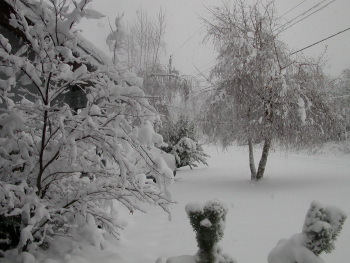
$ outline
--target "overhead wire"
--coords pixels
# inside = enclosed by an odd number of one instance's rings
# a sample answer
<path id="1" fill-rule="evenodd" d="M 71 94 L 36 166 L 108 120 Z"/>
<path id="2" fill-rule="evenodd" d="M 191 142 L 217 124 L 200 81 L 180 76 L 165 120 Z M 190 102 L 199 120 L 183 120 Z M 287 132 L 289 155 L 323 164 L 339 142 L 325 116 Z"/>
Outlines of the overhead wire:
<path id="1" fill-rule="evenodd" d="M 289 56 L 291 56 L 302 51 L 307 49 L 320 43 L 332 38 L 345 32 L 350 30 L 350 27 L 347 28 L 329 36 L 318 41 L 312 44 L 298 50 L 289 54 Z M 195 92 L 200 92 L 208 90 L 215 87 L 211 86 L 209 86 Z"/>
<path id="2" fill-rule="evenodd" d="M 300 17 L 305 15 L 312 10 L 316 8 L 323 3 L 327 1 L 328 0 L 324 0 L 313 6 L 296 17 L 292 19 L 277 29 L 278 30 L 284 27 L 294 21 Z M 278 32 L 278 34 L 284 31 L 297 23 L 301 22 L 302 21 L 313 14 L 323 9 L 332 3 L 336 1 L 337 0 L 334 0 L 329 3 L 321 7 L 315 11 L 310 14 L 306 17 L 299 20 L 288 27 Z M 192 34 L 189 38 L 185 40 L 183 44 L 178 47 L 171 55 L 173 55 L 178 51 L 188 42 L 205 26 L 202 26 Z M 288 10 L 280 16 L 279 15 L 278 19 L 291 12 L 304 3 L 309 0 L 304 0 L 298 4 L 290 9 Z M 216 58 L 214 59 L 203 66 L 198 69 L 200 69 L 213 62 L 217 59 Z M 209 68 L 201 72 L 205 72 L 213 68 L 213 66 Z M 193 71 L 191 74 L 194 73 Z M 200 75 L 200 72 L 199 74 L 196 75 Z"/>
<path id="3" fill-rule="evenodd" d="M 303 12 L 297 16 L 288 21 L 284 24 L 280 26 L 280 27 L 275 30 L 278 31 L 281 29 L 284 30 L 282 29 L 291 23 L 299 18 L 304 16 L 308 13 L 322 4 L 327 1 L 329 0 L 324 0 L 320 2 Z"/>
<path id="4" fill-rule="evenodd" d="M 204 26 L 204 25 L 197 30 L 178 47 L 175 51 L 171 53 L 171 56 L 175 54 L 178 51 L 192 39 Z M 199 76 L 208 71 L 212 69 L 215 65 L 212 66 L 202 71 L 199 71 L 199 70 L 215 61 L 217 59 L 215 58 L 203 66 L 196 70 L 200 72 L 193 76 Z M 280 17 L 287 14 L 302 4 L 308 0 L 303 0 L 302 2 L 290 9 L 282 15 Z M 322 3 L 328 0 L 324 0 L 324 1 L 320 3 Z M 195 71 L 191 73 L 191 76 L 194 72 L 195 73 Z M 290 23 L 291 21 L 287 22 Z"/>
<path id="5" fill-rule="evenodd" d="M 201 69 L 202 69 L 210 64 L 212 64 L 216 59 L 216 58 L 211 61 L 207 63 L 199 68 L 198 69 L 195 65 L 193 66 L 197 69 L 195 70 L 190 73 L 190 75 L 195 74 L 192 76 L 200 76 L 202 73 L 206 72 L 214 67 L 216 65 L 211 65 L 210 67 L 205 69 L 201 71 Z"/>
<path id="6" fill-rule="evenodd" d="M 198 29 L 189 37 L 183 42 L 184 43 L 180 45 L 175 51 L 171 53 L 171 56 L 175 54 L 178 51 L 186 44 L 197 34 L 204 28 L 204 25 L 202 26 Z"/>
<path id="7" fill-rule="evenodd" d="M 316 8 L 323 3 L 327 1 L 328 0 L 324 0 L 305 11 L 303 13 L 292 19 L 277 29 L 278 30 L 284 27 L 294 21 L 300 17 L 305 15 L 312 10 Z M 212 66 L 202 71 L 199 70 L 201 69 L 207 65 L 210 64 L 216 60 L 216 57 L 215 59 L 206 64 L 198 69 L 197 70 L 197 74 L 193 75 L 195 76 L 199 76 L 208 71 L 212 69 L 215 65 Z M 307 17 L 301 19 L 289 26 L 288 28 L 300 22 L 313 14 L 323 9 L 330 4 L 336 0 L 334 0 L 324 6 L 323 6 L 307 16 Z M 304 0 L 298 4 L 290 9 L 288 10 L 280 16 L 279 15 L 278 19 L 289 13 L 294 10 L 301 5 L 307 1 L 309 0 Z M 282 30 L 281 30 L 278 34 L 282 32 L 287 29 L 287 28 Z M 192 75 L 195 71 L 191 73 Z"/>
<path id="8" fill-rule="evenodd" d="M 336 1 L 337 0 L 334 0 L 316 10 L 305 17 L 297 21 L 286 28 L 283 29 L 276 34 L 279 34 L 284 31 L 288 29 L 296 24 L 301 22 L 312 15 L 322 10 L 329 5 Z"/>
<path id="9" fill-rule="evenodd" d="M 303 1 L 297 5 L 287 11 L 278 17 L 277 19 L 279 19 L 292 11 L 298 7 L 302 4 L 306 2 L 308 0 L 305 0 Z"/>
<path id="10" fill-rule="evenodd" d="M 290 55 L 290 56 L 300 52 L 311 47 L 316 45 L 324 41 L 334 37 L 349 30 L 350 30 L 350 26 L 349 28 L 345 29 L 334 34 L 321 40 L 314 43 L 310 45 L 296 51 L 288 55 Z"/>
<path id="11" fill-rule="evenodd" d="M 328 6 L 329 5 L 336 1 L 337 0 L 334 0 L 322 6 L 311 13 L 309 14 L 308 13 L 327 1 L 328 0 L 323 0 L 302 13 L 289 21 L 277 29 L 278 30 L 282 28 L 277 34 L 279 34 L 284 31 L 288 29 L 296 24 L 301 22 L 312 15 L 322 10 Z M 350 27 L 348 28 L 321 40 L 314 43 L 308 46 L 298 50 L 288 55 L 290 55 L 290 56 L 309 48 L 322 42 L 338 35 L 345 32 L 346 31 L 350 30 Z M 199 70 L 210 64 L 216 60 L 216 58 L 204 65 L 198 69 L 196 68 L 198 72 L 195 76 L 205 75 L 203 74 L 216 66 L 214 65 L 202 71 Z M 180 46 L 171 54 L 173 55 L 179 50 L 197 34 L 204 26 L 202 26 L 196 31 Z M 298 4 L 284 13 L 278 18 L 280 18 L 294 10 L 301 5 L 307 1 L 308 0 L 304 0 Z M 206 91 L 211 89 L 214 88 L 211 84 L 210 86 L 204 88 L 194 92 L 194 93 L 198 93 Z M 299 17 L 303 17 L 303 18 L 297 20 Z M 295 21 L 292 25 L 291 23 L 296 20 L 298 21 Z M 304 15 L 308 14 L 305 18 Z M 290 25 L 288 27 L 284 27 L 288 25 Z M 206 81 L 209 83 L 207 80 Z"/>
<path id="12" fill-rule="evenodd" d="M 200 69 L 198 69 L 196 74 L 193 76 L 198 77 L 205 75 L 203 74 L 211 70 L 216 66 L 214 65 L 212 66 L 211 66 L 208 68 L 204 70 L 200 71 Z"/>
<path id="13" fill-rule="evenodd" d="M 298 50 L 289 54 L 289 56 L 291 56 L 302 51 L 307 49 L 320 43 L 332 38 L 349 30 L 350 30 L 350 27 L 349 27 L 332 35 L 318 41 L 312 44 Z M 195 93 L 197 93 L 209 90 L 215 87 L 212 85 L 209 86 L 194 92 Z"/>

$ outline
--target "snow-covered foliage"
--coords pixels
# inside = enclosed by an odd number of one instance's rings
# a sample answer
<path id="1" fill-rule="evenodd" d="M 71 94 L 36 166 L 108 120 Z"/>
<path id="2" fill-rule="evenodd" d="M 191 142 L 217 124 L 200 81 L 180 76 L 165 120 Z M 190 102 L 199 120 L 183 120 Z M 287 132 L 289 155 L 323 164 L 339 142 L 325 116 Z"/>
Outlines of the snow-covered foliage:
<path id="1" fill-rule="evenodd" d="M 70 235 L 80 229 L 89 227 L 92 243 L 103 248 L 103 236 L 96 230 L 97 226 L 107 232 L 117 236 L 120 226 L 114 204 L 115 199 L 124 205 L 132 212 L 136 210 L 145 210 L 141 204 L 145 202 L 158 205 L 168 212 L 171 199 L 169 188 L 172 178 L 163 160 L 158 155 L 158 159 L 145 158 L 154 145 L 162 142 L 161 136 L 155 133 L 152 124 L 160 119 L 154 108 L 149 105 L 144 93 L 140 87 L 126 85 L 125 78 L 129 76 L 126 71 L 119 71 L 121 65 L 96 64 L 91 65 L 92 57 L 89 53 L 81 53 L 78 31 L 75 25 L 83 18 L 98 18 L 102 15 L 85 7 L 90 0 L 82 0 L 69 7 L 68 1 L 7 1 L 14 11 L 9 20 L 10 24 L 23 39 L 11 44 L 5 35 L 0 34 L 0 71 L 1 76 L 0 89 L 1 106 L 0 121 L 0 216 L 18 220 L 19 235 L 18 251 L 32 251 L 45 244 L 49 243 L 55 235 Z M 145 167 L 139 163 L 140 158 L 157 176 L 157 184 L 145 179 Z M 68 100 L 73 96 L 85 99 L 83 108 L 77 110 L 78 106 Z M 78 90 L 78 95 L 73 95 L 73 90 Z M 18 48 L 12 48 L 19 44 L 24 43 Z M 22 258 L 29 258 L 22 253 Z"/>
<path id="2" fill-rule="evenodd" d="M 346 218 L 346 214 L 339 209 L 331 206 L 326 207 L 317 202 L 313 201 L 308 212 L 307 213 L 302 232 L 294 235 L 288 239 L 283 239 L 279 241 L 274 249 L 268 254 L 268 263 L 292 263 L 296 262 L 311 263 L 325 263 L 319 256 L 322 252 L 330 253 L 334 248 L 334 242 L 341 230 Z"/>
<path id="3" fill-rule="evenodd" d="M 348 139 L 350 130 L 350 68 L 344 70 L 339 78 L 330 80 L 329 83 L 329 89 L 333 96 L 332 99 L 333 106 L 342 122 L 342 128 L 339 133 L 337 139 Z"/>
<path id="4" fill-rule="evenodd" d="M 166 147 L 162 147 L 163 150 L 174 155 L 176 160 L 176 164 L 178 168 L 186 166 L 197 167 L 197 163 L 201 163 L 207 165 L 206 159 L 208 155 L 204 153 L 202 146 L 198 141 L 198 136 L 195 127 L 194 123 L 190 121 L 188 117 L 181 115 L 178 120 L 173 123 L 170 119 L 167 122 L 163 123 L 163 127 L 160 131 L 168 145 Z"/>
<path id="5" fill-rule="evenodd" d="M 187 214 L 190 220 L 191 225 L 196 233 L 196 238 L 199 251 L 193 256 L 181 256 L 169 258 L 165 263 L 189 263 L 193 262 L 200 263 L 235 263 L 236 261 L 230 256 L 224 253 L 217 243 L 222 239 L 224 233 L 226 216 L 228 209 L 225 204 L 224 204 L 218 200 L 211 200 L 204 204 L 192 203 L 187 204 L 185 208 Z"/>
<path id="6" fill-rule="evenodd" d="M 224 233 L 226 216 L 228 210 L 227 206 L 218 200 L 210 200 L 204 204 L 194 203 L 188 203 L 185 208 L 187 214 L 190 220 L 191 225 L 196 233 L 197 244 L 199 249 L 195 255 L 182 255 L 168 258 L 166 261 L 160 257 L 157 261 L 157 263 L 236 263 L 236 261 L 229 255 L 223 252 L 222 248 L 217 244 L 222 238 Z"/>
<path id="7" fill-rule="evenodd" d="M 311 250 L 314 254 L 318 255 L 323 252 L 330 253 L 334 248 L 334 242 L 337 238 L 347 217 L 345 213 L 339 209 L 335 207 L 329 206 L 324 206 L 317 202 L 312 202 L 309 210 L 306 216 L 303 228 L 303 233 L 307 236 L 307 240 L 306 247 Z"/>
<path id="8" fill-rule="evenodd" d="M 225 2 L 222 7 L 210 8 L 211 18 L 205 20 L 208 32 L 208 38 L 212 39 L 218 53 L 217 63 L 211 73 L 215 87 L 204 109 L 204 129 L 211 141 L 220 143 L 224 148 L 236 140 L 244 144 L 265 142 L 265 150 L 260 163 L 265 164 L 272 140 L 286 146 L 311 144 L 321 138 L 327 138 L 337 130 L 337 121 L 324 93 L 324 76 L 319 63 L 302 58 L 298 58 L 299 62 L 291 61 L 287 47 L 278 38 L 275 28 L 278 26 L 273 1 L 263 7 L 259 2 L 249 5 L 243 1 Z M 257 173 L 253 179 L 259 179 L 263 176 L 264 166 L 260 164 Z M 256 174 L 255 167 L 251 173 Z"/>

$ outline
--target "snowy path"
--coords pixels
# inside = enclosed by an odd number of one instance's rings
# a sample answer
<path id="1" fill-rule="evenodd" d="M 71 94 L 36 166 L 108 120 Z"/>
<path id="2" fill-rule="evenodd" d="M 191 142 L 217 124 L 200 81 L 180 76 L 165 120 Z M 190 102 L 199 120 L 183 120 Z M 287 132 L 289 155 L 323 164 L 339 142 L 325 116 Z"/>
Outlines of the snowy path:
<path id="1" fill-rule="evenodd" d="M 278 153 L 272 154 L 269 160 L 267 170 L 267 178 L 261 182 L 249 182 L 249 173 L 246 159 L 248 154 L 244 151 L 231 148 L 230 152 L 220 153 L 213 149 L 209 149 L 212 157 L 209 161 L 210 167 L 192 170 L 186 169 L 179 172 L 172 190 L 174 196 L 178 203 L 173 206 L 173 220 L 169 222 L 166 215 L 160 209 L 152 207 L 148 214 L 142 214 L 130 215 L 131 224 L 123 233 L 124 239 L 118 250 L 123 259 L 117 263 L 132 263 L 137 262 L 154 263 L 158 257 L 167 257 L 186 254 L 193 255 L 197 250 L 194 236 L 183 207 L 189 202 L 195 201 L 204 202 L 213 198 L 217 198 L 227 203 L 230 209 L 227 219 L 227 224 L 224 238 L 221 243 L 223 250 L 236 258 L 238 262 L 256 263 L 261 262 L 266 262 L 267 254 L 276 244 L 279 239 L 289 237 L 293 234 L 301 231 L 306 212 L 312 200 L 317 200 L 325 204 L 335 205 L 341 208 L 350 216 L 350 167 L 349 156 L 340 158 L 321 156 L 312 156 L 292 154 L 287 156 Z M 348 219 L 336 245 L 335 251 L 331 254 L 322 256 L 326 262 L 347 263 L 348 248 L 350 244 L 350 219 Z"/>

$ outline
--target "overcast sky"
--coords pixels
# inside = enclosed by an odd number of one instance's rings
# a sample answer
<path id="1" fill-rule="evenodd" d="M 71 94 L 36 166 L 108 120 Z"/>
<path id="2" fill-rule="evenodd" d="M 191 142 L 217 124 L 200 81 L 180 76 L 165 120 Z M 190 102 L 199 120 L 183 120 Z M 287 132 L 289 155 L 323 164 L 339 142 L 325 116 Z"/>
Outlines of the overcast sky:
<path id="1" fill-rule="evenodd" d="M 116 16 L 124 12 L 124 21 L 131 21 L 136 15 L 137 9 L 141 7 L 151 15 L 156 15 L 161 7 L 166 10 L 167 29 L 165 39 L 167 46 L 167 52 L 161 61 L 164 65 L 168 63 L 169 55 L 175 52 L 173 56 L 173 66 L 183 74 L 198 74 L 195 66 L 202 71 L 209 69 L 214 63 L 215 55 L 211 44 L 204 45 L 202 41 L 205 35 L 202 21 L 198 18 L 209 16 L 204 6 L 220 5 L 221 0 L 94 0 L 89 6 L 107 16 L 99 20 L 83 20 L 80 26 L 85 36 L 100 49 L 108 53 L 108 49 L 105 43 L 105 39 L 109 32 L 108 17 L 113 22 Z M 350 27 L 350 0 L 275 0 L 278 15 L 282 15 L 296 6 L 301 4 L 284 16 L 286 22 L 296 17 L 317 4 L 323 1 L 323 5 L 331 2 L 328 6 L 283 32 L 280 38 L 294 51 L 298 50 Z M 326 58 L 328 59 L 328 65 L 325 70 L 329 75 L 338 76 L 344 68 L 350 68 L 350 30 L 347 31 L 304 51 L 306 56 L 319 56 L 327 46 Z"/>

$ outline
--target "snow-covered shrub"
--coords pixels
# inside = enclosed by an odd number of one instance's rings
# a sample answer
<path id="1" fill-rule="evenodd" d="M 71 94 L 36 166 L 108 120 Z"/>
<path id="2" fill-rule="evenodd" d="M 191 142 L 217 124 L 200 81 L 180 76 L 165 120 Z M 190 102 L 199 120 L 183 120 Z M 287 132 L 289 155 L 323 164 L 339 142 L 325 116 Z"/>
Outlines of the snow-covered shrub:
<path id="1" fill-rule="evenodd" d="M 224 234 L 226 215 L 228 211 L 227 207 L 224 204 L 217 200 L 212 200 L 207 202 L 204 206 L 200 204 L 195 203 L 191 203 L 187 204 L 185 208 L 191 224 L 196 234 L 197 245 L 199 249 L 196 255 L 196 263 L 228 263 L 235 262 L 230 256 L 223 254 L 222 250 L 218 245 L 218 243 L 222 238 Z"/>
<path id="2" fill-rule="evenodd" d="M 334 242 L 341 230 L 346 218 L 346 214 L 336 207 L 327 206 L 326 207 L 316 201 L 312 202 L 309 210 L 308 210 L 304 224 L 302 233 L 294 234 L 290 239 L 283 239 L 278 242 L 275 248 L 268 254 L 268 263 L 293 263 L 297 262 L 310 263 L 325 263 L 319 256 L 322 252 L 330 253 L 334 248 Z"/>
<path id="3" fill-rule="evenodd" d="M 127 207 L 130 211 L 143 210 L 141 203 L 146 202 L 159 205 L 168 212 L 171 195 L 163 179 L 155 184 L 144 179 L 145 169 L 137 162 L 141 158 L 162 179 L 166 170 L 165 164 L 159 172 L 155 163 L 161 161 L 143 157 L 162 139 L 153 131 L 152 124 L 160 118 L 154 109 L 149 105 L 142 88 L 127 84 L 126 78 L 130 76 L 119 64 L 114 64 L 104 61 L 102 54 L 93 54 L 94 50 L 86 45 L 75 26 L 83 18 L 98 18 L 102 15 L 86 7 L 90 0 L 73 1 L 74 6 L 68 6 L 68 1 L 44 1 L 10 0 L 6 2 L 12 11 L 8 23 L 19 39 L 15 42 L 8 39 L 8 32 L 0 35 L 0 100 L 1 107 L 0 118 L 0 218 L 14 219 L 18 228 L 18 237 L 8 240 L 9 233 L 3 233 L 8 220 L 0 221 L 1 239 L 22 251 L 30 252 L 48 243 L 57 235 L 68 236 L 81 233 L 87 224 L 91 231 L 87 234 L 91 243 L 103 247 L 102 233 L 90 229 L 98 227 L 106 232 L 117 236 L 121 227 L 114 203 L 118 201 Z"/>
<path id="4" fill-rule="evenodd" d="M 220 246 L 218 246 L 218 242 L 222 239 L 224 233 L 226 216 L 228 210 L 225 204 L 224 204 L 218 200 L 209 200 L 206 204 L 190 203 L 186 205 L 185 209 L 196 235 L 197 244 L 199 249 L 195 255 L 182 255 L 168 258 L 165 262 L 164 258 L 160 258 L 155 262 L 160 263 L 237 263 L 231 256 L 223 252 Z"/>
<path id="5" fill-rule="evenodd" d="M 307 240 L 306 247 L 311 250 L 314 254 L 319 255 L 323 252 L 330 253 L 334 248 L 334 242 L 337 238 L 339 234 L 346 219 L 346 214 L 337 208 L 330 206 L 325 207 L 321 204 L 317 202 L 312 202 L 309 210 L 306 216 L 303 228 L 303 233 L 307 236 Z"/>
<path id="6" fill-rule="evenodd" d="M 181 115 L 177 121 L 173 123 L 170 119 L 165 123 L 163 129 L 159 132 L 163 135 L 164 141 L 169 145 L 166 147 L 162 147 L 163 150 L 174 155 L 176 159 L 177 168 L 184 167 L 184 166 L 197 167 L 197 163 L 202 163 L 207 165 L 206 158 L 209 156 L 203 152 L 202 145 L 198 141 L 198 137 L 196 132 L 195 125 L 185 115 Z"/>

